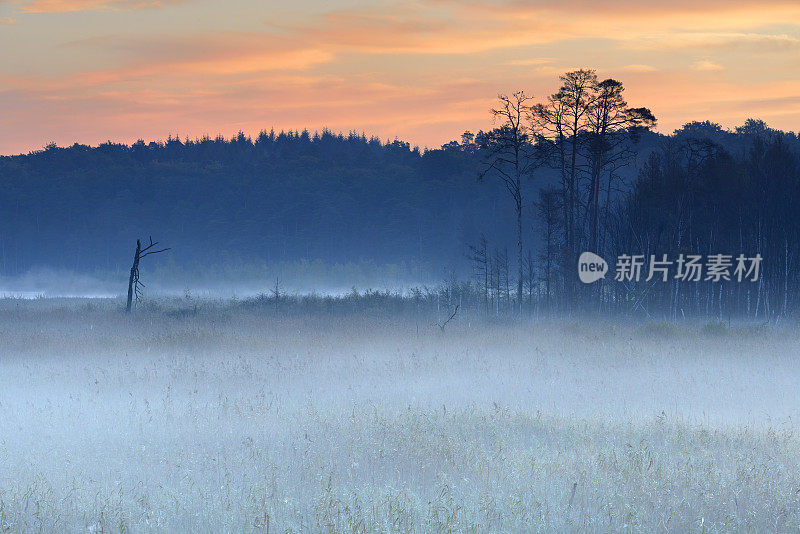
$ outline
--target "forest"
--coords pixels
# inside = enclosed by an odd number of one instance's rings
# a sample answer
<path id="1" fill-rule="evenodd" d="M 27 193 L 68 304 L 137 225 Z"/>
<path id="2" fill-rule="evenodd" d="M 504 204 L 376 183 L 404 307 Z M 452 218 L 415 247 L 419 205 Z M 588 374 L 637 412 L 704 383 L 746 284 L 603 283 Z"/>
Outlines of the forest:
<path id="1" fill-rule="evenodd" d="M 262 131 L 259 135 L 190 139 L 171 136 L 164 142 L 59 146 L 52 144 L 26 155 L 0 156 L 0 277 L 14 277 L 40 267 L 87 273 L 120 273 L 128 269 L 136 238 L 154 235 L 172 250 L 157 262 L 163 276 L 177 279 L 208 274 L 235 277 L 237 272 L 262 272 L 265 288 L 275 281 L 270 265 L 366 265 L 383 272 L 404 273 L 421 284 L 448 280 L 441 290 L 490 314 L 598 310 L 677 318 L 690 315 L 767 317 L 788 315 L 797 307 L 800 229 L 792 204 L 800 191 L 800 140 L 796 134 L 774 130 L 755 118 L 730 131 L 710 121 L 689 123 L 669 135 L 653 132 L 658 120 L 647 108 L 628 105 L 621 81 L 599 79 L 592 69 L 564 73 L 558 93 L 537 99 L 523 93 L 501 94 L 494 109 L 494 129 L 465 134 L 438 148 L 420 149 L 400 140 L 385 141 L 359 133 Z M 677 259 L 682 255 L 730 255 L 733 265 L 738 254 L 763 257 L 758 280 L 679 280 L 674 276 L 647 280 L 647 261 L 641 281 L 614 280 L 616 258 L 625 255 Z M 582 285 L 575 266 L 582 251 L 591 251 L 608 260 L 610 274 L 593 285 Z"/>

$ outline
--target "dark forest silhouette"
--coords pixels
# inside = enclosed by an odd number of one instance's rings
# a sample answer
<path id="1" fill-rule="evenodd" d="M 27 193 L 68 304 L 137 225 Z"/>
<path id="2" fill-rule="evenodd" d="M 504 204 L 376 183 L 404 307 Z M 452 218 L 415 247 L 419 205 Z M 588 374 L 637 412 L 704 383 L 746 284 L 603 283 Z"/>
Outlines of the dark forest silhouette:
<path id="1" fill-rule="evenodd" d="M 598 79 L 592 70 L 565 73 L 560 90 L 549 97 L 501 96 L 493 131 L 470 133 L 437 149 L 421 150 L 399 140 L 385 142 L 356 133 L 263 132 L 253 140 L 242 132 L 233 138 L 169 139 L 165 142 L 59 147 L 53 144 L 26 155 L 0 157 L 0 276 L 14 276 L 40 265 L 82 272 L 123 272 L 132 237 L 155 231 L 174 248 L 166 267 L 184 273 L 209 266 L 320 259 L 331 264 L 365 259 L 378 264 L 411 264 L 435 278 L 447 273 L 471 282 L 458 291 L 468 291 L 475 307 L 494 314 L 583 309 L 633 311 L 674 318 L 687 315 L 764 317 L 788 314 L 797 309 L 800 267 L 800 224 L 792 206 L 800 191 L 800 142 L 796 134 L 773 130 L 755 119 L 730 132 L 711 122 L 691 122 L 668 137 L 650 131 L 656 120 L 647 108 L 628 106 L 620 81 Z M 581 286 L 576 277 L 576 256 L 587 249 L 613 261 L 619 254 L 759 254 L 763 257 L 762 278 L 756 283 L 617 283 L 612 275 L 592 286 Z"/>

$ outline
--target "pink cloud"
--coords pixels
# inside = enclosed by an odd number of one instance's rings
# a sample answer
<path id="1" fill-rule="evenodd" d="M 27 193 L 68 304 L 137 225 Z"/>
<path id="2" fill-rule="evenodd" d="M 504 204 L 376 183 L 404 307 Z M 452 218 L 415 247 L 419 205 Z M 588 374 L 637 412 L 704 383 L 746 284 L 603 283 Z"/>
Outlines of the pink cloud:
<path id="1" fill-rule="evenodd" d="M 692 119 L 710 119 L 732 126 L 752 115 L 770 116 L 773 126 L 787 128 L 796 125 L 800 112 L 790 99 L 798 89 L 797 39 L 790 23 L 800 8 L 796 3 L 720 2 L 699 4 L 682 0 L 641 8 L 632 0 L 620 0 L 601 9 L 589 1 L 495 2 L 491 9 L 485 2 L 424 1 L 347 9 L 298 17 L 290 24 L 285 16 L 271 21 L 269 28 L 252 24 L 243 30 L 191 29 L 170 33 L 145 26 L 97 31 L 80 27 L 53 46 L 59 74 L 54 69 L 22 67 L 0 71 L 0 99 L 6 123 L 0 135 L 0 153 L 38 148 L 51 139 L 63 143 L 164 137 L 173 132 L 192 136 L 243 131 L 255 133 L 262 128 L 312 128 L 357 129 L 386 138 L 401 137 L 422 145 L 437 146 L 465 130 L 492 127 L 488 111 L 497 92 L 524 89 L 542 98 L 558 89 L 558 75 L 577 66 L 597 67 L 601 75 L 617 77 L 626 84 L 629 102 L 653 108 L 664 132 Z M 33 0 L 22 7 L 65 11 L 69 8 L 107 10 L 137 9 L 163 3 L 127 0 Z M 144 11 L 134 14 L 92 14 L 92 18 L 155 20 L 158 14 Z M 220 9 L 220 28 L 241 26 L 241 15 Z M 34 28 L 38 17 L 25 16 L 25 25 Z M 779 115 L 774 102 L 785 102 L 785 115 Z M 185 2 L 180 8 L 191 14 L 194 4 Z"/>
<path id="2" fill-rule="evenodd" d="M 22 3 L 19 10 L 24 13 L 52 13 L 73 12 L 95 10 L 131 10 L 152 7 L 160 7 L 166 5 L 180 3 L 186 0 L 35 0 Z"/>

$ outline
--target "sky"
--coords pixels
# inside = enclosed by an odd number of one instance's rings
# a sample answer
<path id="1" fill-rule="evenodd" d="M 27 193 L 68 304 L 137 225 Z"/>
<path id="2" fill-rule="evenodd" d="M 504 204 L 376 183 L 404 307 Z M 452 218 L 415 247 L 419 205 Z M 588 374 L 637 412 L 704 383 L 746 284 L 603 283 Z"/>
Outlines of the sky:
<path id="1" fill-rule="evenodd" d="M 522 90 L 540 99 L 558 90 L 560 74 L 583 66 L 624 82 L 629 104 L 649 107 L 659 119 L 658 132 L 669 133 L 690 120 L 710 120 L 732 128 L 748 118 L 761 118 L 773 127 L 793 131 L 800 129 L 800 3 L 796 0 L 613 0 L 602 2 L 587 0 L 408 0 L 404 1 L 296 0 L 289 2 L 235 0 L 0 0 L 0 154 L 26 153 L 54 142 L 61 145 L 160 139 L 257 133 L 263 129 L 322 129 L 363 132 L 385 140 L 397 138 L 422 147 L 436 147 L 469 130 L 492 128 L 490 109 L 498 94 Z"/>

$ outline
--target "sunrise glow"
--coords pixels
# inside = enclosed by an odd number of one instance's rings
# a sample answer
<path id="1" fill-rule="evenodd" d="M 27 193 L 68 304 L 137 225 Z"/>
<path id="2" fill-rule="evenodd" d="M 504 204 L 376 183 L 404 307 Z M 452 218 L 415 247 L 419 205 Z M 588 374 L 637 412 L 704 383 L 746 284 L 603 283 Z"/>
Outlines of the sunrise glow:
<path id="1" fill-rule="evenodd" d="M 629 103 L 650 108 L 659 119 L 658 131 L 668 133 L 689 120 L 710 120 L 732 128 L 751 116 L 763 119 L 772 127 L 795 131 L 800 123 L 800 5 L 795 1 L 712 1 L 700 6 L 688 0 L 669 2 L 618 0 L 603 3 L 576 0 L 527 2 L 518 1 L 422 0 L 406 2 L 370 2 L 305 0 L 289 3 L 195 0 L 1 0 L 0 11 L 0 154 L 23 153 L 56 141 L 60 145 L 179 137 L 257 132 L 262 129 L 312 129 L 354 130 L 385 139 L 401 138 L 419 146 L 436 147 L 465 131 L 491 127 L 489 108 L 498 93 L 521 89 L 540 97 L 556 91 L 559 73 L 584 66 L 624 82 Z"/>

